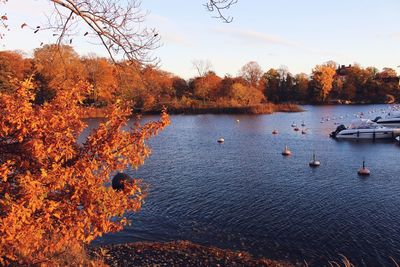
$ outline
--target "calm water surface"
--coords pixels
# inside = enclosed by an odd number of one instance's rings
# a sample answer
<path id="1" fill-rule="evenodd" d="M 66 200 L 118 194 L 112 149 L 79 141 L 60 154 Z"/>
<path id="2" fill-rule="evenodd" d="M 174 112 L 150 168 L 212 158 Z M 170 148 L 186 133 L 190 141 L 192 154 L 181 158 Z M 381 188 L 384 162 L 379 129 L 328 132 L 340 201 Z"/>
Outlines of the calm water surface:
<path id="1" fill-rule="evenodd" d="M 382 112 L 368 114 L 369 111 L 388 107 L 378 105 L 374 106 L 305 106 L 306 112 L 298 113 L 280 113 L 269 115 L 185 115 L 171 116 L 172 124 L 151 142 L 153 154 L 138 171 L 128 171 L 132 176 L 141 178 L 150 184 L 151 189 L 141 212 L 131 215 L 134 224 L 117 234 L 110 234 L 96 240 L 97 244 L 149 241 L 187 240 L 206 245 L 248 251 L 257 256 L 301 262 L 319 266 L 340 258 L 338 254 L 343 254 L 359 266 L 389 265 L 391 261 L 389 257 L 400 258 L 400 147 L 392 142 L 357 142 L 332 140 L 327 135 L 336 128 L 335 122 L 348 122 L 353 119 L 355 113 L 364 112 L 366 116 L 373 118 Z M 356 173 L 364 158 L 373 174 L 367 178 L 360 178 Z M 306 135 L 293 131 L 291 125 L 294 121 L 298 126 L 304 121 L 308 130 Z M 313 169 L 308 166 L 314 149 L 321 163 L 319 168 Z M 286 144 L 294 152 L 291 157 L 285 158 L 280 154 Z M 322 117 L 344 117 L 320 123 Z M 221 137 L 225 138 L 225 144 L 219 144 L 215 141 Z M 270 134 L 275 128 L 279 131 L 278 135 Z M 90 121 L 90 126 L 94 126 L 98 121 Z"/>

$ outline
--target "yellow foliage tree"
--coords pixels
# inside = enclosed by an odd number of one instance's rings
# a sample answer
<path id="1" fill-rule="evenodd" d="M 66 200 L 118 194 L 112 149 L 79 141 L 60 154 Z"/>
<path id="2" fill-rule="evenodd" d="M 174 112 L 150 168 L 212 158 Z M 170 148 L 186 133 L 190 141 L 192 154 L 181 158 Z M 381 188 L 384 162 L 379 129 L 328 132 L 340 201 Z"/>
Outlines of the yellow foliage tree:
<path id="1" fill-rule="evenodd" d="M 329 64 L 324 64 L 326 65 L 317 65 L 313 70 L 312 74 L 312 78 L 315 83 L 316 86 L 319 90 L 321 101 L 325 101 L 331 90 L 333 85 L 334 77 L 336 73 L 335 67 Z"/>
<path id="2" fill-rule="evenodd" d="M 110 178 L 115 172 L 124 170 L 129 167 L 135 168 L 142 165 L 151 152 L 145 141 L 169 124 L 169 116 L 164 112 L 159 121 L 143 125 L 135 124 L 129 131 L 123 130 L 131 111 L 118 103 L 111 107 L 112 111 L 107 120 L 91 133 L 83 144 L 78 144 L 77 139 L 86 125 L 80 118 L 81 91 L 89 90 L 89 84 L 79 82 L 68 90 L 59 91 L 54 99 L 40 106 L 33 104 L 34 97 L 31 82 L 26 80 L 16 92 L 9 94 L 0 93 L 0 265 L 15 264 L 32 264 L 63 265 L 66 255 L 72 255 L 75 264 L 82 264 L 74 253 L 82 253 L 83 246 L 104 233 L 121 230 L 128 222 L 124 212 L 135 212 L 140 209 L 145 195 L 144 185 L 138 178 L 126 183 L 123 190 L 117 191 L 110 188 Z"/>

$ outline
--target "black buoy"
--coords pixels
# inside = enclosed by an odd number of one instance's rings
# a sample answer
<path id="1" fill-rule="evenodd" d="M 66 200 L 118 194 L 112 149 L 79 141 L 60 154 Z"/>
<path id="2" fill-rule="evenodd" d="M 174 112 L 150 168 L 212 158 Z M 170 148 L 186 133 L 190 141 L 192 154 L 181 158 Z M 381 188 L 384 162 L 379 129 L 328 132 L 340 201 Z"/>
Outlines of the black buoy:
<path id="1" fill-rule="evenodd" d="M 118 173 L 113 177 L 112 182 L 112 188 L 117 191 L 123 190 L 125 187 L 125 183 L 131 183 L 133 180 L 130 176 L 124 173 Z"/>
<path id="2" fill-rule="evenodd" d="M 365 161 L 363 161 L 363 164 L 362 169 L 361 167 L 358 171 L 358 175 L 363 176 L 369 176 L 370 174 L 370 170 L 365 167 Z"/>

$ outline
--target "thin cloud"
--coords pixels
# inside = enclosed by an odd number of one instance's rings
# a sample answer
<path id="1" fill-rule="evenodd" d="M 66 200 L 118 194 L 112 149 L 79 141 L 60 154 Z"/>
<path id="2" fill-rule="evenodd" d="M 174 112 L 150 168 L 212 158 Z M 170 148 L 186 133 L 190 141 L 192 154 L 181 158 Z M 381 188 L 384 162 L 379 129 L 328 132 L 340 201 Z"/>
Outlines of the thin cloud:
<path id="1" fill-rule="evenodd" d="M 265 44 L 281 45 L 291 47 L 297 47 L 300 45 L 299 44 L 284 39 L 278 36 L 271 35 L 251 30 L 234 29 L 218 28 L 214 28 L 213 31 L 231 36 L 233 38 L 241 40 L 245 40 L 246 42 L 250 41 L 254 43 Z"/>
<path id="2" fill-rule="evenodd" d="M 174 21 L 167 17 L 156 14 L 151 13 L 147 18 L 147 23 L 151 25 L 154 25 L 154 28 L 160 33 L 162 40 L 162 42 L 166 42 L 180 45 L 185 46 L 190 46 L 192 45 L 188 38 L 187 38 L 186 34 L 181 33 L 181 31 L 179 27 L 174 23 Z"/>
<path id="3" fill-rule="evenodd" d="M 161 39 L 169 43 L 172 43 L 185 46 L 191 46 L 192 44 L 183 36 L 179 34 L 170 32 L 165 32 L 167 33 L 161 33 Z"/>

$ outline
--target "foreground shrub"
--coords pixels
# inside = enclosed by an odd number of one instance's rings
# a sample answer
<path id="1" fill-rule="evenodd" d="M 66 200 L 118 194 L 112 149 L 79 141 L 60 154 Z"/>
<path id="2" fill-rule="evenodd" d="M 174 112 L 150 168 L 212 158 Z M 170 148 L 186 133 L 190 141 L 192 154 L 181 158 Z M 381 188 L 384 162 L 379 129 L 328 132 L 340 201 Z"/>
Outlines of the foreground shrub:
<path id="1" fill-rule="evenodd" d="M 111 175 L 117 171 L 123 171 L 129 166 L 135 168 L 143 164 L 145 159 L 149 156 L 150 150 L 146 143 L 148 139 L 169 124 L 169 118 L 164 111 L 159 122 L 151 122 L 141 126 L 137 124 L 129 131 L 122 130 L 126 123 L 130 110 L 116 104 L 105 122 L 91 132 L 84 144 L 79 144 L 77 140 L 86 125 L 80 118 L 81 92 L 88 89 L 86 84 L 78 84 L 69 90 L 59 91 L 53 100 L 40 106 L 32 104 L 34 100 L 31 83 L 28 81 L 23 83 L 19 89 L 10 94 L 0 94 L 0 265 L 11 264 L 39 264 L 64 265 L 71 259 L 70 265 L 84 264 L 85 258 L 80 256 L 83 246 L 104 233 L 121 230 L 123 226 L 129 223 L 125 216 L 125 212 L 135 212 L 140 209 L 145 195 L 143 184 L 139 179 L 127 184 L 122 191 L 114 191 L 109 185 Z"/>

